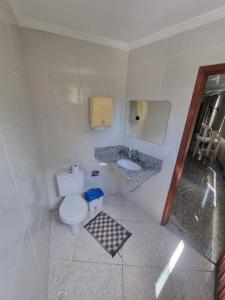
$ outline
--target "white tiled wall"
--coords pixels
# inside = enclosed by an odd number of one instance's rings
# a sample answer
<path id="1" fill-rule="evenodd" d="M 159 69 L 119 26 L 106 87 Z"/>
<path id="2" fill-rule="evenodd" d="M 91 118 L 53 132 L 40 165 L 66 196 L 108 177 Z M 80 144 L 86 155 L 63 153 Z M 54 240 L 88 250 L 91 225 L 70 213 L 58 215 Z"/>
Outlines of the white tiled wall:
<path id="1" fill-rule="evenodd" d="M 225 62 L 225 19 L 221 20 L 132 51 L 128 55 L 125 51 L 38 31 L 25 29 L 21 32 L 17 25 L 11 12 L 4 0 L 0 0 L 0 191 L 0 300 L 34 300 L 47 299 L 47 282 L 49 243 L 49 224 L 48 209 L 56 206 L 58 202 L 54 177 L 57 171 L 69 166 L 78 161 L 86 172 L 86 187 L 100 185 L 108 194 L 117 191 L 117 177 L 110 167 L 99 166 L 94 158 L 94 147 L 123 144 L 163 159 L 163 170 L 146 183 L 136 192 L 128 196 L 136 202 L 160 221 L 177 154 L 198 68 L 201 65 L 220 63 Z M 158 145 L 135 139 L 124 135 L 125 117 L 125 100 L 136 99 L 168 100 L 173 103 L 165 143 Z M 90 129 L 88 123 L 88 98 L 93 95 L 112 96 L 114 104 L 114 118 L 112 127 L 101 132 Z M 92 169 L 100 169 L 100 177 L 93 179 L 90 175 Z M 29 92 L 27 88 L 26 73 L 28 73 Z M 43 168 L 37 145 L 40 146 Z M 22 60 L 25 53 L 25 66 Z M 45 185 L 47 181 L 47 192 Z"/>
<path id="2" fill-rule="evenodd" d="M 135 148 L 163 159 L 163 168 L 161 172 L 150 180 L 138 191 L 132 195 L 134 201 L 138 199 L 138 204 L 151 212 L 156 219 L 160 221 L 165 203 L 174 167 L 191 98 L 199 66 L 225 62 L 225 18 L 213 23 L 179 34 L 167 39 L 133 50 L 129 54 L 128 65 L 127 100 L 136 99 L 165 100 L 169 100 L 172 104 L 172 106 L 165 143 L 159 145 L 139 140 L 126 136 L 124 138 L 124 142 L 127 146 Z"/>
<path id="3" fill-rule="evenodd" d="M 215 22 L 155 43 L 133 50 L 129 54 L 124 51 L 34 30 L 24 29 L 22 34 L 24 44 L 27 69 L 39 136 L 39 142 L 44 160 L 46 178 L 51 208 L 55 207 L 58 202 L 54 176 L 57 171 L 66 167 L 76 161 L 86 170 L 87 186 L 94 186 L 99 185 L 108 193 L 116 192 L 117 187 L 117 179 L 108 167 L 96 165 L 93 152 L 95 146 L 117 145 L 121 143 L 144 152 L 163 159 L 163 170 L 144 185 L 136 193 L 129 195 L 130 199 L 138 200 L 139 204 L 152 213 L 155 218 L 160 221 L 177 155 L 199 65 L 204 65 L 225 62 L 225 44 L 224 31 L 225 19 Z M 124 135 L 125 119 L 125 100 L 136 99 L 169 100 L 172 106 L 165 142 L 161 145 L 150 143 L 132 138 Z M 114 118 L 113 127 L 102 132 L 90 130 L 88 123 L 88 98 L 92 95 L 112 96 L 114 101 Z M 90 177 L 90 171 L 96 168 L 100 169 L 100 177 L 94 179 Z M 127 83 L 127 92 L 125 97 L 125 87 Z"/>
<path id="4" fill-rule="evenodd" d="M 77 161 L 86 172 L 87 186 L 101 186 L 107 194 L 114 192 L 117 186 L 115 176 L 111 176 L 112 170 L 105 166 L 97 166 L 94 157 L 94 147 L 122 144 L 122 104 L 125 98 L 126 80 L 126 73 L 128 53 L 125 51 L 44 32 L 34 30 L 24 29 L 23 35 L 26 63 L 34 107 L 42 154 L 45 164 L 45 173 L 48 185 L 48 191 L 52 209 L 57 205 L 58 199 L 56 192 L 55 180 L 54 175 L 58 171 L 69 166 Z M 114 109 L 113 126 L 106 129 L 102 132 L 90 129 L 88 115 L 88 98 L 93 95 L 108 96 L 113 98 Z M 100 177 L 90 178 L 91 170 L 96 168 L 100 170 Z"/>
<path id="5" fill-rule="evenodd" d="M 49 245 L 49 222 L 47 210 L 48 203 L 37 146 L 36 147 L 31 108 L 31 103 L 28 94 L 23 57 L 23 49 L 20 37 L 21 33 L 8 6 L 4 1 L 0 0 L 0 189 L 1 193 L 0 200 L 0 300 L 34 300 L 47 299 L 47 280 Z"/>

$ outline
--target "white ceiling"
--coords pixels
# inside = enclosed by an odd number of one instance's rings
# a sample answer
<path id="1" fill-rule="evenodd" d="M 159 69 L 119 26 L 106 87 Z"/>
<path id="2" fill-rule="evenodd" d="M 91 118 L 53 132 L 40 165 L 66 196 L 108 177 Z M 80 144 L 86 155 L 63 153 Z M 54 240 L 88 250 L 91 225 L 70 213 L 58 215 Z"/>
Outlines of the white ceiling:
<path id="1" fill-rule="evenodd" d="M 211 15 L 208 13 L 215 9 L 212 16 L 221 17 L 221 7 L 223 11 L 223 17 L 225 14 L 225 0 L 143 0 L 8 0 L 14 11 L 20 24 L 24 26 L 31 27 L 40 29 L 45 27 L 49 31 L 67 31 L 72 35 L 72 32 L 86 36 L 117 42 L 125 46 L 134 43 L 138 40 L 148 37 L 153 37 L 158 33 L 172 28 L 176 31 L 177 25 L 181 25 L 186 22 L 199 24 L 199 20 L 204 22 L 212 20 Z"/>

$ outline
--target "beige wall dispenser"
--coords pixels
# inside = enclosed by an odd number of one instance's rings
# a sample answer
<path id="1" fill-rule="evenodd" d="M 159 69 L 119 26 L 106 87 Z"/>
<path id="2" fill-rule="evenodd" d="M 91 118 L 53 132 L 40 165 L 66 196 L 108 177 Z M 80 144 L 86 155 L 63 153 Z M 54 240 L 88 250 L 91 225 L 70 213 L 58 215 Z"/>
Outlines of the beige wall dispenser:
<path id="1" fill-rule="evenodd" d="M 90 98 L 90 124 L 91 128 L 100 128 L 113 126 L 112 125 L 113 109 L 112 98 L 106 97 L 95 96 Z"/>

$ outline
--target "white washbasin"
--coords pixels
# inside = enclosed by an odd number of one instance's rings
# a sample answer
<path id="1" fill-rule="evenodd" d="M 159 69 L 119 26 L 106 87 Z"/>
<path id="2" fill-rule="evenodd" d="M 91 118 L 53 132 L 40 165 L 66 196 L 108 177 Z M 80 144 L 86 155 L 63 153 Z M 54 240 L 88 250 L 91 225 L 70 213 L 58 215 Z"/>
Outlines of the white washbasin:
<path id="1" fill-rule="evenodd" d="M 117 161 L 117 165 L 125 169 L 135 171 L 140 171 L 142 169 L 141 166 L 134 162 L 130 160 L 126 159 L 121 159 Z"/>

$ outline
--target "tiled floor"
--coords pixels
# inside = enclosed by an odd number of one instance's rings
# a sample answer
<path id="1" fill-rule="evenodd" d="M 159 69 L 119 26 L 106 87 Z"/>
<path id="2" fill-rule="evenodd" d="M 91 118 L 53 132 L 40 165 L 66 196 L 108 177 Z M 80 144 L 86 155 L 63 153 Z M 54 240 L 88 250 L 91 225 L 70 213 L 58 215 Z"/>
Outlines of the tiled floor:
<path id="1" fill-rule="evenodd" d="M 170 220 L 167 228 L 184 239 L 201 254 L 210 260 L 216 263 L 222 254 L 225 248 L 225 181 L 222 168 L 217 161 L 216 163 L 205 161 L 199 161 L 193 158 L 189 155 L 186 160 L 183 173 L 179 183 L 173 208 Z"/>
<path id="2" fill-rule="evenodd" d="M 51 244 L 51 257 L 49 277 L 49 300 L 55 300 L 59 291 L 67 291 L 67 300 L 149 300 L 153 299 L 178 300 L 213 300 L 214 278 L 213 266 L 205 259 L 185 244 L 177 263 L 157 298 L 156 295 L 155 284 L 163 281 L 158 279 L 166 278 L 167 271 L 169 270 L 168 263 L 173 261 L 182 242 L 166 229 L 157 224 L 152 218 L 142 211 L 133 203 L 118 196 L 105 197 L 103 210 L 125 226 L 133 234 L 120 251 L 121 256 L 117 255 L 113 258 L 101 247 L 85 229 L 77 236 L 71 234 L 68 227 L 61 223 L 57 215 L 52 215 Z"/>

